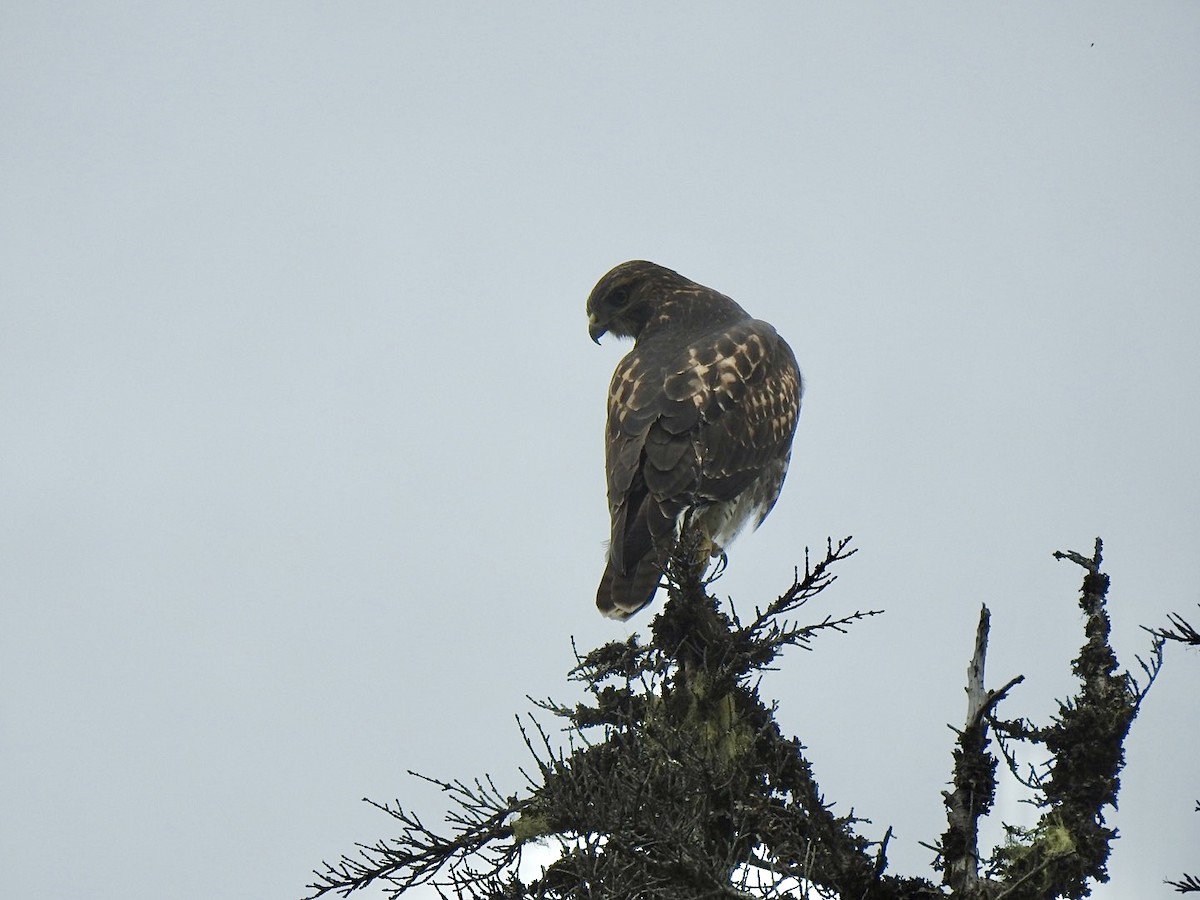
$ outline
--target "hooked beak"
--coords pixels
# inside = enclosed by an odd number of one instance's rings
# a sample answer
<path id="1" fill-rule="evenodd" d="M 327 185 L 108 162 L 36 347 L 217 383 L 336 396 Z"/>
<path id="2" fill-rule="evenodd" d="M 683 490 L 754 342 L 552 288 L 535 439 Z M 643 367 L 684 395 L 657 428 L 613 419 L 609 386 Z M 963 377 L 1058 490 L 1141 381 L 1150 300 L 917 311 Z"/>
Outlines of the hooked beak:
<path id="1" fill-rule="evenodd" d="M 589 316 L 588 327 L 588 332 L 593 341 L 598 345 L 600 342 L 600 337 L 606 333 L 607 329 L 601 324 L 597 320 L 594 314 Z"/>

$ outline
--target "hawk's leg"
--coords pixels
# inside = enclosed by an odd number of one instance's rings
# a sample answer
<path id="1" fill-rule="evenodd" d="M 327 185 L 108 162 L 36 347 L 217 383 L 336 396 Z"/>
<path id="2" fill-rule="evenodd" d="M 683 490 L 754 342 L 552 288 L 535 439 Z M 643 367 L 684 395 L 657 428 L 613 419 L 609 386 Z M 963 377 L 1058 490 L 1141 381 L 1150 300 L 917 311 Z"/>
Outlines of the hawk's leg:
<path id="1" fill-rule="evenodd" d="M 677 521 L 676 540 L 673 554 L 692 580 L 699 584 L 703 581 L 710 556 L 714 555 L 717 549 L 708 534 L 700 515 L 702 507 L 694 505 L 684 510 Z"/>

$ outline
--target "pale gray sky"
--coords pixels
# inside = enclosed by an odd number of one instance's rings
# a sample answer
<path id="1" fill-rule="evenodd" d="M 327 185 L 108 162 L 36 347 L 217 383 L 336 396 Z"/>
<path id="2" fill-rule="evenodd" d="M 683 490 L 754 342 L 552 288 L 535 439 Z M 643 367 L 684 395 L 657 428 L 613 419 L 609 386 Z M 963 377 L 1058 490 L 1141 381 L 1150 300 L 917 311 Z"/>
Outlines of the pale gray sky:
<path id="1" fill-rule="evenodd" d="M 893 869 L 923 875 L 944 822 L 941 799 L 979 603 L 993 608 L 991 683 L 1026 674 L 1003 713 L 1043 717 L 1073 688 L 1068 665 L 1080 641 L 1079 571 L 1049 554 L 1106 539 L 1116 646 L 1129 664 L 1168 611 L 1195 612 L 1200 518 L 1200 7 L 1193 3 L 801 4 L 7 3 L 0 28 L 0 747 L 0 858 L 6 895 L 23 898 L 297 898 L 319 861 L 389 832 L 390 822 L 358 800 L 401 798 L 435 821 L 443 800 L 404 770 L 517 785 L 525 753 L 512 718 L 530 694 L 566 697 L 571 635 L 585 648 L 629 633 L 593 610 L 606 532 L 601 436 L 605 387 L 622 345 L 591 345 L 582 308 L 591 285 L 615 262 L 648 257 L 729 294 L 790 339 L 809 381 L 791 474 L 771 520 L 735 545 L 722 590 L 745 608 L 785 587 L 805 545 L 852 533 L 861 549 L 827 597 L 830 611 L 882 606 L 889 614 L 791 659 L 765 683 L 786 728 L 803 738 L 829 800 L 894 830 Z M 1200 861 L 1198 656 L 1175 652 L 1133 731 L 1107 898 L 1171 897 L 1162 882 Z"/>

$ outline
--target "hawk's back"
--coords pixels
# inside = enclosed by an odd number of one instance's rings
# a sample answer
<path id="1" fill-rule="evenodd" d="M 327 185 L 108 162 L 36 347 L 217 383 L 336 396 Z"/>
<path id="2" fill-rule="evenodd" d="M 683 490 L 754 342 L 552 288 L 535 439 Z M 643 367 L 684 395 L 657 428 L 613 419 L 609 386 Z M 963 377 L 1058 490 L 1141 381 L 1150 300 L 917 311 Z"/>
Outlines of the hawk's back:
<path id="1" fill-rule="evenodd" d="M 792 350 L 770 324 L 753 318 L 729 298 L 652 263 L 637 261 L 618 266 L 599 281 L 588 300 L 589 329 L 595 339 L 606 332 L 635 338 L 634 348 L 619 362 L 610 385 L 606 434 L 606 464 L 611 530 L 608 560 L 596 603 L 606 615 L 624 618 L 651 602 L 685 515 L 690 512 L 700 538 L 719 553 L 747 523 L 761 524 L 776 501 L 787 470 L 803 385 Z"/>

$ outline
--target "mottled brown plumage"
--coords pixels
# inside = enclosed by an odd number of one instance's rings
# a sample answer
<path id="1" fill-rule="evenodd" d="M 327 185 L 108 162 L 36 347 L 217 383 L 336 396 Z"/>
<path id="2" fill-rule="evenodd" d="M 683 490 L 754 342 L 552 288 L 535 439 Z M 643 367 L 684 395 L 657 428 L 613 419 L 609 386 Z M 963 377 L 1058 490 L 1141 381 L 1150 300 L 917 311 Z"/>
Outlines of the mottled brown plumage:
<path id="1" fill-rule="evenodd" d="M 597 595 L 597 605 L 605 615 L 625 619 L 652 601 L 684 517 L 691 511 L 691 520 L 714 553 L 721 552 L 746 523 L 761 524 L 776 501 L 786 473 L 802 395 L 802 381 L 793 352 L 770 324 L 753 318 L 728 297 L 648 261 L 630 261 L 617 266 L 601 279 L 588 298 L 589 333 L 596 342 L 605 333 L 636 339 L 634 347 L 618 364 L 610 385 L 606 431 L 606 464 L 611 530 L 607 564 Z"/>

